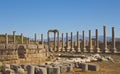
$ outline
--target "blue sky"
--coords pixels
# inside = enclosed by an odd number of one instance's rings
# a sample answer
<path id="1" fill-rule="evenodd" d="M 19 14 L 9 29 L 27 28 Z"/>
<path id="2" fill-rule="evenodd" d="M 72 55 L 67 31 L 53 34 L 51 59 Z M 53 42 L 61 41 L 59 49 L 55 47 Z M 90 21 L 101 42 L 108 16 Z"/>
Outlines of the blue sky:
<path id="1" fill-rule="evenodd" d="M 32 37 L 34 36 L 34 33 L 37 33 L 39 36 L 42 32 L 45 36 L 46 38 L 47 34 L 47 31 L 50 29 L 56 29 L 60 30 L 60 33 L 64 33 L 68 32 L 68 33 L 72 32 L 75 34 L 78 30 L 81 34 L 84 29 L 87 36 L 88 34 L 88 30 L 92 30 L 93 35 L 95 35 L 95 29 L 98 29 L 99 31 L 99 35 L 103 35 L 103 25 L 106 25 L 107 27 L 107 35 L 110 36 L 111 36 L 111 27 L 115 26 L 116 36 L 116 37 L 120 37 L 120 0 L 0 0 L 0 33 L 5 34 L 3 33 L 7 33 L 12 34 L 12 31 L 16 31 L 17 34 L 24 33 L 25 36 Z"/>

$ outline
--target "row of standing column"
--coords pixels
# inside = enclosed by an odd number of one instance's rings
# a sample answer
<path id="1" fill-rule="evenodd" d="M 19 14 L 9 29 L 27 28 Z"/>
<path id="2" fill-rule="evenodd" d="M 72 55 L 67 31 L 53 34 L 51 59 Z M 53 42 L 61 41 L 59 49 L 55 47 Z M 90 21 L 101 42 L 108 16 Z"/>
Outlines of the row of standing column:
<path id="1" fill-rule="evenodd" d="M 9 34 L 5 33 L 5 47 L 7 50 L 9 42 L 8 35 Z M 16 35 L 14 30 L 13 33 L 13 44 L 16 44 Z M 24 42 L 24 37 L 22 32 L 21 34 L 21 44 L 25 43 Z M 42 46 L 44 43 L 44 41 L 43 34 L 41 34 L 41 40 Z M 35 32 L 35 44 L 37 44 L 37 36 Z M 28 38 L 28 44 L 30 44 L 30 38 Z"/>
<path id="2" fill-rule="evenodd" d="M 73 45 L 73 40 L 74 42 L 73 38 L 73 34 L 71 31 L 71 44 L 69 48 L 69 42 L 68 33 L 66 33 L 66 47 L 64 44 L 64 35 L 62 32 L 62 50 L 60 51 L 69 51 L 76 52 L 74 51 L 79 52 L 92 52 L 90 53 L 96 52 L 101 53 L 99 52 L 109 53 L 113 52 L 116 53 L 117 51 L 116 47 L 115 46 L 115 38 L 114 27 L 112 27 L 112 49 L 108 49 L 107 44 L 106 30 L 106 26 L 103 27 L 104 38 L 104 42 L 103 45 L 104 43 L 104 48 L 102 49 L 99 48 L 99 41 L 98 34 L 98 30 L 97 28 L 95 32 L 96 34 L 96 41 L 95 39 L 96 43 L 95 46 L 95 50 L 93 49 L 92 40 L 92 34 L 90 29 L 89 32 L 89 47 L 88 51 L 86 48 L 85 35 L 84 31 L 82 31 L 83 36 L 82 34 L 83 38 L 82 43 L 83 47 L 81 49 L 81 42 L 79 34 L 79 32 L 77 32 L 77 48 L 75 49 Z M 65 47 L 67 48 L 64 48 Z"/>

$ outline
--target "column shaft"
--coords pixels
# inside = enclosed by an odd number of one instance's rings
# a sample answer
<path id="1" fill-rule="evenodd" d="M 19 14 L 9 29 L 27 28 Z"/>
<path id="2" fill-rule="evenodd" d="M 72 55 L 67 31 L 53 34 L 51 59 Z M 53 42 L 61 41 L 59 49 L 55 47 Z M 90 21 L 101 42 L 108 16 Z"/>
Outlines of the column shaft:
<path id="1" fill-rule="evenodd" d="M 6 32 L 5 37 L 5 48 L 8 49 L 8 34 Z"/>
<path id="2" fill-rule="evenodd" d="M 17 43 L 16 42 L 16 38 L 15 33 L 17 31 L 13 31 L 13 44 Z"/>
<path id="3" fill-rule="evenodd" d="M 112 52 L 116 53 L 117 52 L 115 40 L 115 36 L 114 27 L 112 27 Z"/>
<path id="4" fill-rule="evenodd" d="M 92 43 L 92 39 L 91 30 L 89 30 L 89 51 L 92 52 L 93 52 Z"/>
<path id="5" fill-rule="evenodd" d="M 83 30 L 83 52 L 87 52 L 85 42 L 85 35 Z"/>
<path id="6" fill-rule="evenodd" d="M 80 39 L 79 32 L 77 32 L 77 52 L 81 52 L 80 45 Z"/>
<path id="7" fill-rule="evenodd" d="M 99 45 L 98 34 L 98 29 L 96 29 L 96 52 L 98 52 L 99 54 L 100 50 Z"/>
<path id="8" fill-rule="evenodd" d="M 23 33 L 21 33 L 21 44 L 23 44 Z"/>

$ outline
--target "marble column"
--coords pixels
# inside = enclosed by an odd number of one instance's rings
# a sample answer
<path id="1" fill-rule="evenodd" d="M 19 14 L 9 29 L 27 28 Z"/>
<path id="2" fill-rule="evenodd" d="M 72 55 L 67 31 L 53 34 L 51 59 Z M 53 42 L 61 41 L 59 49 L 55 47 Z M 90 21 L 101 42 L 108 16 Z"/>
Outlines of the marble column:
<path id="1" fill-rule="evenodd" d="M 8 49 L 8 35 L 9 34 L 5 33 L 5 40 L 6 44 L 5 42 L 5 48 Z"/>
<path id="2" fill-rule="evenodd" d="M 56 51 L 56 32 L 54 32 L 54 51 Z"/>
<path id="3" fill-rule="evenodd" d="M 81 52 L 80 45 L 80 39 L 79 32 L 77 32 L 77 52 Z"/>
<path id="4" fill-rule="evenodd" d="M 98 52 L 99 54 L 100 50 L 99 45 L 98 34 L 98 29 L 96 29 L 96 52 Z"/>
<path id="5" fill-rule="evenodd" d="M 86 47 L 86 45 L 85 42 L 86 44 L 85 39 L 85 35 L 83 30 L 83 52 L 87 52 Z"/>
<path id="6" fill-rule="evenodd" d="M 23 33 L 21 33 L 21 44 L 23 44 Z"/>
<path id="7" fill-rule="evenodd" d="M 69 49 L 69 44 L 68 37 L 68 33 L 66 33 L 66 50 L 68 53 Z"/>
<path id="8" fill-rule="evenodd" d="M 73 43 L 74 45 L 73 40 L 73 32 L 71 32 L 71 51 L 74 52 L 75 52 L 74 48 L 73 47 Z"/>
<path id="9" fill-rule="evenodd" d="M 92 54 L 94 52 L 92 46 L 92 37 L 91 30 L 89 30 L 89 50 Z"/>
<path id="10" fill-rule="evenodd" d="M 106 30 L 106 26 L 103 26 L 104 30 L 103 29 L 104 33 L 104 48 L 103 52 L 108 53 L 110 52 L 107 47 L 107 43 Z"/>
<path id="11" fill-rule="evenodd" d="M 34 36 L 35 40 L 35 44 L 37 44 L 37 34 L 35 32 Z"/>
<path id="12" fill-rule="evenodd" d="M 41 35 L 41 41 L 43 47 L 44 45 L 44 38 L 42 33 Z"/>
<path id="13" fill-rule="evenodd" d="M 59 33 L 58 31 L 57 34 L 57 51 L 60 51 L 59 45 L 60 47 L 59 43 L 60 45 Z"/>
<path id="14" fill-rule="evenodd" d="M 62 52 L 66 51 L 65 50 L 64 45 L 64 34 L 62 32 Z"/>
<path id="15" fill-rule="evenodd" d="M 112 52 L 117 53 L 116 45 L 115 40 L 115 34 L 114 27 L 112 27 Z"/>
<path id="16" fill-rule="evenodd" d="M 16 31 L 13 31 L 13 44 L 17 43 L 16 42 L 16 36 L 15 35 Z"/>

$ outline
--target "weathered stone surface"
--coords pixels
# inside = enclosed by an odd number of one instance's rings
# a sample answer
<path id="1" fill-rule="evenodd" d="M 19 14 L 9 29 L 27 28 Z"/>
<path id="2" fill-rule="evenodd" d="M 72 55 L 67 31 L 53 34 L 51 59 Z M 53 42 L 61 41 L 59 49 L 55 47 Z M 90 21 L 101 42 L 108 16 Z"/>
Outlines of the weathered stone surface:
<path id="1" fill-rule="evenodd" d="M 95 71 L 99 71 L 100 67 L 99 69 L 99 65 L 93 64 L 88 64 L 88 70 Z"/>
<path id="2" fill-rule="evenodd" d="M 27 74 L 34 74 L 35 69 L 34 66 L 30 65 L 28 65 L 27 68 Z"/>

